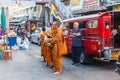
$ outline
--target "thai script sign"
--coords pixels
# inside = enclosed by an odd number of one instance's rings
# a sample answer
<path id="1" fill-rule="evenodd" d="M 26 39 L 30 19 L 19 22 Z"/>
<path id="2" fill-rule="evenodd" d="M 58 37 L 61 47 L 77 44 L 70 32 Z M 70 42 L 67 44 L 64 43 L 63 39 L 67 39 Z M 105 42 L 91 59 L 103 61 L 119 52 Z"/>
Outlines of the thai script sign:
<path id="1" fill-rule="evenodd" d="M 71 11 L 74 11 L 79 10 L 83 8 L 83 1 L 85 0 L 70 0 L 70 3 Z"/>

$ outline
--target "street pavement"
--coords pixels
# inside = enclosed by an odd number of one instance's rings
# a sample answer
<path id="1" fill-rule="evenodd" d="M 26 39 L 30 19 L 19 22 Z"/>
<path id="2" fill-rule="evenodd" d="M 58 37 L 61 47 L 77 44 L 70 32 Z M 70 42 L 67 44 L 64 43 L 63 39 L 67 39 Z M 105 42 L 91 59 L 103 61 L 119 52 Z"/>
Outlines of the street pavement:
<path id="1" fill-rule="evenodd" d="M 8 61 L 0 60 L 0 80 L 120 80 L 120 75 L 114 72 L 115 67 L 115 63 L 113 62 L 106 62 L 95 60 L 93 64 L 87 65 L 81 65 L 81 63 L 78 67 L 76 66 L 71 65 L 72 61 L 71 58 L 64 56 L 63 59 L 63 72 L 59 75 L 55 75 L 53 74 L 53 70 L 51 68 L 47 67 L 46 66 L 44 62 L 42 62 L 43 58 L 40 55 L 40 46 L 38 46 L 35 44 L 31 44 L 30 46 L 30 50 L 24 50 L 22 51 L 18 50 L 14 50 L 13 53 L 13 59 L 12 61 Z"/>

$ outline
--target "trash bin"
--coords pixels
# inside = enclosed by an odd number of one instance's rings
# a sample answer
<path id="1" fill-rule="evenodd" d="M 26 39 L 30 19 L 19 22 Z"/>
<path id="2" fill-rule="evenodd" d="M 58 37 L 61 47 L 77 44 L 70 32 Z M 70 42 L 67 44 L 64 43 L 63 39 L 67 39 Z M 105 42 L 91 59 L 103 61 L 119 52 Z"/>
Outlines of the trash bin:
<path id="1" fill-rule="evenodd" d="M 17 44 L 16 38 L 18 37 L 8 37 L 8 46 L 11 46 L 9 47 L 14 46 Z"/>

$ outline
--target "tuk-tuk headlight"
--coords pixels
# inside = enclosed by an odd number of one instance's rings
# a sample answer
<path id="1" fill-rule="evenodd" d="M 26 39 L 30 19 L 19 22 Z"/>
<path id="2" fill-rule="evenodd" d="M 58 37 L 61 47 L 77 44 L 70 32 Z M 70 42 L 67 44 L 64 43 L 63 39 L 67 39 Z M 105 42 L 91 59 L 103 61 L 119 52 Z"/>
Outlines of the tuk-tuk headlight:
<path id="1" fill-rule="evenodd" d="M 106 29 L 110 29 L 110 21 L 106 21 L 105 26 L 106 24 Z"/>
<path id="2" fill-rule="evenodd" d="M 108 25 L 107 24 L 106 29 L 110 29 L 110 26 Z"/>

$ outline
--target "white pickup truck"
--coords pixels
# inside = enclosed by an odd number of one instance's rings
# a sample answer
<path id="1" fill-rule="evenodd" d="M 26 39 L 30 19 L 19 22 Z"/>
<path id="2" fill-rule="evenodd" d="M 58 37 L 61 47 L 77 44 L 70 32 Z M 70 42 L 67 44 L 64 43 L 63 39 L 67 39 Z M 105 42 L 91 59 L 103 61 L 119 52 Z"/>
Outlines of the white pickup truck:
<path id="1" fill-rule="evenodd" d="M 39 46 L 40 44 L 40 35 L 42 32 L 42 28 L 39 28 L 35 30 L 30 36 L 30 42 L 37 43 Z"/>

